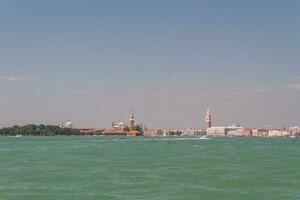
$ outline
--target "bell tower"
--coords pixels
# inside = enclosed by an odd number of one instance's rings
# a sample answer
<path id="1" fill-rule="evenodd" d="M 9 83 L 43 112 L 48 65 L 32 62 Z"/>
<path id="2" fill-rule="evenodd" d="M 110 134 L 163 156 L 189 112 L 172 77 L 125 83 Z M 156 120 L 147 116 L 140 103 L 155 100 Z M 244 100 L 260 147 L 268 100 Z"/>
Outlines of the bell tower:
<path id="1" fill-rule="evenodd" d="M 135 121 L 133 111 L 130 116 L 130 131 L 135 131 Z"/>
<path id="2" fill-rule="evenodd" d="M 211 116 L 210 109 L 207 109 L 205 123 L 206 130 L 207 128 L 211 128 L 212 124 L 211 120 Z"/>

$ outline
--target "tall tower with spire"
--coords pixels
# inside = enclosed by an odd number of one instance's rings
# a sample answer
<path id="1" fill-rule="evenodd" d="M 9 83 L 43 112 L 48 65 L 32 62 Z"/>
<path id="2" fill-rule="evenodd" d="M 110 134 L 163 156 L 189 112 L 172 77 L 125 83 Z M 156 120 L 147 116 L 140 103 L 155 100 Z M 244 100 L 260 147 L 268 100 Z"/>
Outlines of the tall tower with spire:
<path id="1" fill-rule="evenodd" d="M 211 128 L 212 124 L 211 120 L 211 116 L 210 109 L 207 109 L 205 123 L 206 130 L 207 128 Z"/>
<path id="2" fill-rule="evenodd" d="M 130 117 L 130 131 L 135 131 L 135 121 L 133 112 L 132 110 Z"/>

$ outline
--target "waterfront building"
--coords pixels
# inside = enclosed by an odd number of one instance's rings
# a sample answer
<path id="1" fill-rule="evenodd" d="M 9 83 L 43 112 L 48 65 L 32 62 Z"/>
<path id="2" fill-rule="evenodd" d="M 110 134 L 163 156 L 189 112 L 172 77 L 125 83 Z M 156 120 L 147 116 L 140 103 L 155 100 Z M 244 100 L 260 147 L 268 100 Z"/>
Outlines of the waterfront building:
<path id="1" fill-rule="evenodd" d="M 252 132 L 252 136 L 263 137 L 268 137 L 269 135 L 269 130 L 267 129 L 253 129 Z"/>
<path id="2" fill-rule="evenodd" d="M 235 125 L 231 125 L 233 126 L 221 127 L 213 127 L 207 128 L 207 135 L 214 136 L 223 136 L 227 135 L 238 136 L 242 136 L 243 134 L 242 129 L 243 131 L 243 128 Z"/>
<path id="3" fill-rule="evenodd" d="M 227 128 L 225 127 L 210 127 L 206 129 L 207 135 L 212 136 L 223 136 L 227 134 Z"/>
<path id="4" fill-rule="evenodd" d="M 290 127 L 289 129 L 290 133 L 292 136 L 296 136 L 300 134 L 300 128 L 298 127 Z"/>
<path id="5" fill-rule="evenodd" d="M 177 131 L 179 131 L 182 133 L 179 135 L 184 136 L 202 136 L 206 134 L 206 130 L 202 129 L 182 129 Z"/>
<path id="6" fill-rule="evenodd" d="M 228 136 L 241 136 L 239 137 L 243 136 L 243 133 L 242 129 L 238 129 L 236 130 L 228 130 L 227 133 Z"/>
<path id="7" fill-rule="evenodd" d="M 142 136 L 142 132 L 137 131 L 133 130 L 135 131 L 129 131 L 128 136 Z"/>
<path id="8" fill-rule="evenodd" d="M 227 133 L 228 136 L 237 136 L 241 137 L 243 136 L 247 137 L 252 135 L 252 129 L 248 128 L 246 128 L 230 126 L 231 127 L 227 127 L 228 130 Z"/>
<path id="9" fill-rule="evenodd" d="M 268 136 L 271 137 L 276 137 L 285 136 L 289 136 L 291 135 L 290 132 L 291 131 L 278 129 L 272 129 L 274 130 L 269 130 L 269 132 Z"/>
<path id="10" fill-rule="evenodd" d="M 130 131 L 128 132 L 128 136 L 142 136 L 142 132 L 139 132 L 137 129 L 136 131 L 135 124 L 135 120 L 134 115 L 135 114 L 131 113 L 130 118 Z M 141 126 L 142 128 L 142 125 Z"/>
<path id="11" fill-rule="evenodd" d="M 156 131 L 156 135 L 159 136 L 163 136 L 165 131 L 161 129 L 159 129 Z"/>
<path id="12" fill-rule="evenodd" d="M 122 122 L 119 122 L 116 126 L 113 122 L 113 127 L 112 128 L 116 130 L 118 129 L 119 131 L 119 129 L 122 130 L 128 129 L 128 125 Z"/>
<path id="13" fill-rule="evenodd" d="M 242 129 L 243 136 L 250 137 L 248 136 L 252 136 L 252 129 L 250 128 L 246 128 Z"/>
<path id="14" fill-rule="evenodd" d="M 108 129 L 106 129 L 103 131 L 103 135 L 110 136 L 118 135 L 123 136 L 127 135 L 127 133 L 126 129 L 128 129 L 128 128 L 127 124 L 123 123 L 124 122 L 120 122 L 116 125 L 113 121 L 112 126 L 112 127 Z"/>
<path id="15" fill-rule="evenodd" d="M 133 112 L 130 116 L 130 126 L 122 122 L 119 122 L 116 126 L 114 122 L 112 124 L 112 128 L 108 129 L 106 129 L 103 131 L 103 135 L 111 135 L 128 136 L 141 136 L 142 134 L 142 132 L 137 131 L 135 127 L 135 122 L 134 115 Z"/>
<path id="16" fill-rule="evenodd" d="M 80 130 L 78 131 L 82 134 L 92 135 L 90 134 L 96 134 L 97 133 L 97 129 L 95 128 L 80 128 L 76 130 Z"/>
<path id="17" fill-rule="evenodd" d="M 113 121 L 112 126 L 112 127 L 108 129 L 106 129 L 103 131 L 103 135 L 127 135 L 127 132 L 125 131 L 126 127 L 128 127 L 127 125 L 122 122 L 119 122 L 116 126 L 114 122 Z"/>
<path id="18" fill-rule="evenodd" d="M 185 130 L 186 129 L 171 128 L 173 129 L 164 130 L 163 132 L 163 136 L 178 136 L 183 134 Z"/>
<path id="19" fill-rule="evenodd" d="M 148 129 L 146 130 L 142 133 L 146 136 L 157 136 L 157 130 L 153 129 Z"/>
<path id="20" fill-rule="evenodd" d="M 194 135 L 197 136 L 202 136 L 206 135 L 206 130 L 204 129 L 195 129 L 194 131 Z"/>
<path id="21" fill-rule="evenodd" d="M 182 131 L 181 136 L 195 136 L 195 133 L 193 129 L 186 129 Z"/>

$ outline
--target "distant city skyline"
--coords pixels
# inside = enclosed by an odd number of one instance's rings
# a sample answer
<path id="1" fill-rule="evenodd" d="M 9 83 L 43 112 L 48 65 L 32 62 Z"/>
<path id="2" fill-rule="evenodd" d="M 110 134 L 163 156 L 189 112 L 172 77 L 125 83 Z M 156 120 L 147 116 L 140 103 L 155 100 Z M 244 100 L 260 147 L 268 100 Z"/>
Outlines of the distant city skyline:
<path id="1" fill-rule="evenodd" d="M 66 0 L 59 1 L 11 0 L 0 1 L 0 114 L 0 127 L 32 123 L 57 124 L 61 121 L 71 120 L 75 127 L 110 127 L 113 121 L 129 122 L 129 113 L 133 107 L 136 121 L 154 128 L 167 128 L 174 127 L 191 128 L 204 127 L 206 109 L 211 108 L 213 125 L 224 126 L 239 122 L 243 127 L 284 127 L 300 125 L 300 12 L 300 2 L 296 0 L 280 1 L 275 0 L 251 1 L 230 0 L 226 1 L 202 0 L 143 1 L 131 0 L 126 1 Z"/>

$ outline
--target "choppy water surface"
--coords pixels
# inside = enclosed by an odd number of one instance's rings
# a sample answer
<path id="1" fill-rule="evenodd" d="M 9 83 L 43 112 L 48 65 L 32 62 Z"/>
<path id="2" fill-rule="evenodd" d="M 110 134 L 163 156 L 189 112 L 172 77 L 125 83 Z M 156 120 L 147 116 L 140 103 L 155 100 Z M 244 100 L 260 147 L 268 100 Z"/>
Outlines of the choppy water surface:
<path id="1" fill-rule="evenodd" d="M 0 137 L 0 199 L 7 200 L 61 199 L 65 200 L 82 199 L 105 199 L 135 200 L 202 199 L 256 199 L 284 199 L 300 199 L 300 138 L 212 138 L 208 140 L 202 140 L 198 138 L 185 138 L 173 137 L 169 138 L 89 137 Z"/>

